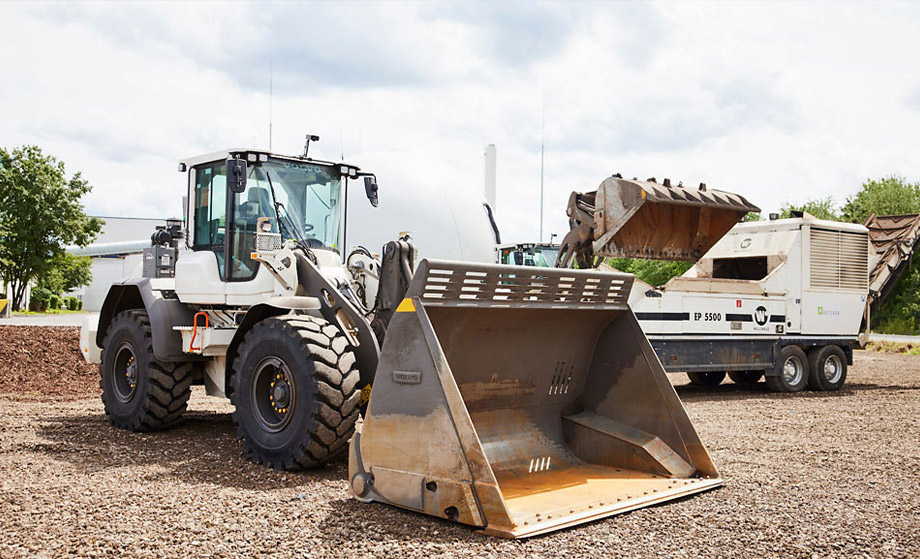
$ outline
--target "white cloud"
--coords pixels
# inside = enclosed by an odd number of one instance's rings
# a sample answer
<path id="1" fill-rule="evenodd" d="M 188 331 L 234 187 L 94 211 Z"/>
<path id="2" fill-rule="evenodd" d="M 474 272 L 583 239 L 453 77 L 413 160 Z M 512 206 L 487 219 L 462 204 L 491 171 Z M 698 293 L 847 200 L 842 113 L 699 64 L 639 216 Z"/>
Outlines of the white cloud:
<path id="1" fill-rule="evenodd" d="M 499 152 L 498 218 L 506 239 L 533 239 L 538 229 L 541 117 L 546 112 L 545 231 L 563 234 L 567 228 L 564 207 L 571 189 L 592 190 L 608 173 L 671 179 L 739 192 L 769 212 L 784 202 L 831 196 L 841 202 L 867 178 L 896 173 L 920 180 L 920 164 L 915 155 L 920 138 L 920 74 L 914 41 L 920 10 L 912 4 L 696 4 L 468 4 L 361 3 L 253 4 L 0 4 L 0 49 L 7 53 L 0 89 L 0 144 L 9 147 L 32 142 L 64 160 L 70 171 L 81 170 L 97 188 L 86 202 L 91 212 L 109 215 L 166 216 L 176 214 L 185 187 L 174 166 L 180 158 L 232 145 L 267 146 L 269 65 L 273 66 L 273 148 L 298 153 L 306 131 L 323 137 L 312 153 L 334 159 L 367 151 L 402 150 L 420 154 L 416 172 L 449 167 L 455 171 L 436 177 L 450 188 L 481 194 L 482 146 L 496 142 Z M 386 197 L 387 177 L 380 176 L 381 196 Z"/>

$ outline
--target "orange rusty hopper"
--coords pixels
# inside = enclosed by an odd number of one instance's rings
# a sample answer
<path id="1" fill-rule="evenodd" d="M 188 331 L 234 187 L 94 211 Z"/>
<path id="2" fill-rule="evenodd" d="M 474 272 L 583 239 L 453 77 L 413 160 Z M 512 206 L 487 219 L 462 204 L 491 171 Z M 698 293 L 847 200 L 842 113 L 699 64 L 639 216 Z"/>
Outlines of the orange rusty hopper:
<path id="1" fill-rule="evenodd" d="M 388 329 L 363 430 L 354 437 L 350 451 L 349 483 L 358 500 L 386 503 L 483 528 L 487 533 L 505 537 L 527 537 L 718 487 L 722 482 L 654 353 L 626 302 L 632 281 L 631 275 L 583 271 L 423 261 Z"/>

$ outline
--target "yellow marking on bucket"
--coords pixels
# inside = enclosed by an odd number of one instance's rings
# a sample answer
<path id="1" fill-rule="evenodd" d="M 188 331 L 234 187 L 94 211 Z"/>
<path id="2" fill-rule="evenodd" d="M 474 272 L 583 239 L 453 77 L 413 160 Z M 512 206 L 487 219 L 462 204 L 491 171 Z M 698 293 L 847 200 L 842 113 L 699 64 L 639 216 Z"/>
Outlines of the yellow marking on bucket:
<path id="1" fill-rule="evenodd" d="M 396 310 L 396 312 L 415 312 L 415 307 L 414 303 L 412 299 L 406 298 L 401 301 Z"/>
<path id="2" fill-rule="evenodd" d="M 361 394 L 358 406 L 363 406 L 368 403 L 371 395 L 372 389 L 371 383 L 361 388 Z"/>

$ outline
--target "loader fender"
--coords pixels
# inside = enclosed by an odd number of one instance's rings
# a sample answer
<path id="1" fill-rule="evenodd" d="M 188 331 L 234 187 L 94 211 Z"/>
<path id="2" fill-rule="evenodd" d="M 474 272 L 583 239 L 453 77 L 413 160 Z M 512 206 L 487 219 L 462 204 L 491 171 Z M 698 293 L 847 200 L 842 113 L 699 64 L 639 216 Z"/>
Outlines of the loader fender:
<path id="1" fill-rule="evenodd" d="M 277 297 L 268 303 L 260 303 L 250 307 L 234 334 L 226 354 L 225 377 L 227 382 L 225 386 L 230 387 L 229 381 L 232 370 L 232 364 L 238 353 L 238 349 L 248 331 L 259 322 L 265 319 L 288 314 L 294 311 L 303 312 L 321 319 L 320 304 L 318 298 L 302 296 Z"/>
<path id="2" fill-rule="evenodd" d="M 149 317 L 154 354 L 157 360 L 165 362 L 183 362 L 197 359 L 182 351 L 181 334 L 173 329 L 174 326 L 192 326 L 194 311 L 178 300 L 163 298 L 159 292 L 152 289 L 149 278 L 139 278 L 127 280 L 111 286 L 101 309 L 95 343 L 101 348 L 110 323 L 119 312 L 134 309 L 145 309 Z"/>

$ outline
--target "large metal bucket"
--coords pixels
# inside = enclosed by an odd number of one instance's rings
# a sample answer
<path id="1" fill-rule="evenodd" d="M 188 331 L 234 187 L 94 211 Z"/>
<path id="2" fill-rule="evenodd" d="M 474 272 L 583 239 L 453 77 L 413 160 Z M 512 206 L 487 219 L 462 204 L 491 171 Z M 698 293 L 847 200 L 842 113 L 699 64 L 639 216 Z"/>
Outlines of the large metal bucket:
<path id="1" fill-rule="evenodd" d="M 698 189 L 653 182 L 609 177 L 603 181 L 596 192 L 594 222 L 594 253 L 601 256 L 673 260 L 696 261 L 704 254 L 749 212 L 760 212 L 758 208 L 739 195 L 716 190 L 707 190 L 702 184 Z"/>
<path id="2" fill-rule="evenodd" d="M 487 533 L 507 537 L 526 537 L 691 494 L 723 484 L 626 301 L 633 278 L 627 274 L 422 261 L 403 303 L 390 322 L 362 431 L 352 439 L 348 479 L 358 500 L 386 503 L 483 528 Z"/>

